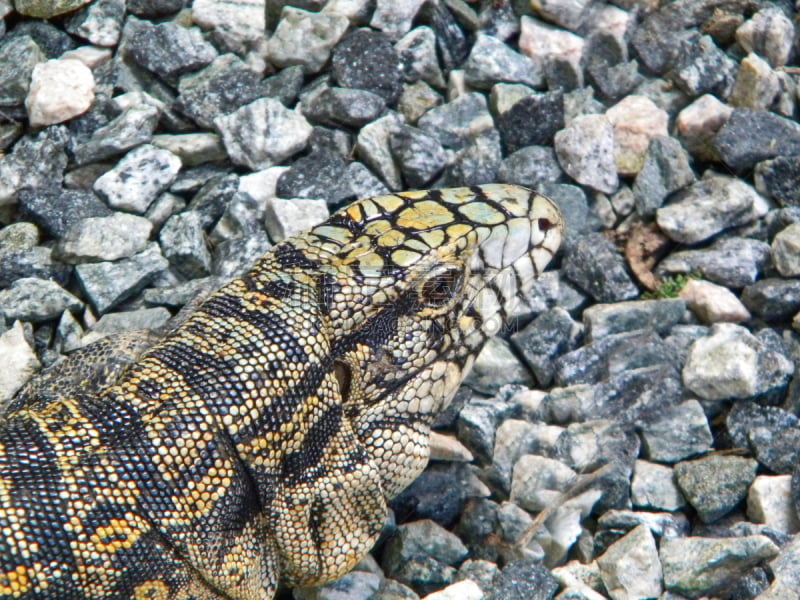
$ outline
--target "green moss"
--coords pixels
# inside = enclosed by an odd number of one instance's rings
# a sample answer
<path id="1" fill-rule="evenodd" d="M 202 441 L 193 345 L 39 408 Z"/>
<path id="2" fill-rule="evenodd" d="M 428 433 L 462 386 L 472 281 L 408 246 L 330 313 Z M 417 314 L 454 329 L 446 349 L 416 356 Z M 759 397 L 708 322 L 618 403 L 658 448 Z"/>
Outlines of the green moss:
<path id="1" fill-rule="evenodd" d="M 702 278 L 702 274 L 694 270 L 687 274 L 677 274 L 664 278 L 655 290 L 646 292 L 641 295 L 641 299 L 669 299 L 678 297 L 679 293 L 690 279 L 698 280 Z"/>

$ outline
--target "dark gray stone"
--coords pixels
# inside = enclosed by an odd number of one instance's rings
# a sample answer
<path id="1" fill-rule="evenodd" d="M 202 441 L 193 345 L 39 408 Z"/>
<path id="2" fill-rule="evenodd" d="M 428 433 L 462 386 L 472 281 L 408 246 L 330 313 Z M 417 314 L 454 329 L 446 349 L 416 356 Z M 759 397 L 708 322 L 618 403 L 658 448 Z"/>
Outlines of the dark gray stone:
<path id="1" fill-rule="evenodd" d="M 725 423 L 726 429 L 734 448 L 745 448 L 751 450 L 760 464 L 776 474 L 791 474 L 800 462 L 800 428 L 797 416 L 775 406 L 763 406 L 747 401 L 740 401 L 735 403 L 728 414 Z"/>
<path id="2" fill-rule="evenodd" d="M 429 467 L 391 502 L 391 507 L 402 521 L 429 519 L 446 528 L 451 528 L 462 512 L 469 497 L 475 476 L 471 469 L 475 468 L 464 463 L 446 462 L 432 462 Z"/>
<path id="3" fill-rule="evenodd" d="M 353 161 L 348 164 L 346 174 L 348 185 L 356 198 L 370 197 L 384 195 L 390 193 L 389 188 L 361 162 Z"/>
<path id="4" fill-rule="evenodd" d="M 537 317 L 523 330 L 511 336 L 511 342 L 521 354 L 526 363 L 532 370 L 540 386 L 550 386 L 555 369 L 554 362 L 559 356 L 576 348 L 582 336 L 583 330 L 582 326 L 571 318 L 569 314 L 563 309 L 557 307 L 542 313 Z"/>
<path id="5" fill-rule="evenodd" d="M 677 483 L 682 492 L 691 505 L 696 509 L 701 520 L 705 523 L 710 523 L 718 520 L 735 509 L 746 497 L 748 488 L 755 478 L 758 464 L 755 460 L 743 457 L 712 454 L 696 460 L 677 463 L 674 470 Z"/>
<path id="6" fill-rule="evenodd" d="M 776 200 L 783 206 L 800 206 L 800 156 L 780 156 L 771 160 L 762 161 L 755 165 L 754 178 L 758 191 Z"/>
<path id="7" fill-rule="evenodd" d="M 184 7 L 186 0 L 126 0 L 126 7 L 129 12 L 141 17 L 152 18 L 162 17 L 171 15 L 179 11 Z"/>
<path id="8" fill-rule="evenodd" d="M 506 600 L 550 600 L 555 597 L 556 592 L 559 588 L 559 584 L 548 569 L 540 565 L 520 561 L 507 564 L 496 579 L 493 592 L 495 598 Z"/>
<path id="9" fill-rule="evenodd" d="M 490 130 L 473 140 L 464 148 L 458 151 L 455 156 L 450 159 L 442 179 L 442 185 L 459 186 L 480 185 L 497 181 L 497 177 L 502 157 L 502 152 L 499 134 L 494 130 Z"/>
<path id="10" fill-rule="evenodd" d="M 206 183 L 194 196 L 189 204 L 188 209 L 200 215 L 203 229 L 209 231 L 213 228 L 237 193 L 239 188 L 239 177 L 233 173 L 206 178 Z"/>
<path id="11" fill-rule="evenodd" d="M 586 69 L 591 81 L 599 96 L 609 102 L 614 102 L 633 92 L 642 82 L 644 78 L 639 72 L 639 65 L 636 60 L 611 65 L 593 64 Z"/>
<path id="12" fill-rule="evenodd" d="M 800 280 L 794 279 L 767 278 L 758 281 L 744 288 L 741 298 L 746 307 L 752 312 L 768 322 L 789 321 L 800 309 Z"/>
<path id="13" fill-rule="evenodd" d="M 382 97 L 388 105 L 395 104 L 402 90 L 402 76 L 400 59 L 388 36 L 382 33 L 365 29 L 358 29 L 345 36 L 336 46 L 332 52 L 331 71 L 334 81 L 341 87 L 361 89 L 372 92 Z"/>
<path id="14" fill-rule="evenodd" d="M 263 256 L 272 245 L 267 235 L 264 231 L 259 230 L 242 237 L 224 240 L 216 246 L 213 258 L 212 269 L 213 274 L 222 278 L 238 277 L 251 268 L 261 256 Z"/>
<path id="15" fill-rule="evenodd" d="M 325 87 L 318 94 L 313 94 L 303 102 L 303 114 L 313 123 L 357 129 L 379 117 L 386 109 L 386 104 L 383 98 L 379 95 L 370 91 L 358 89 L 334 87 L 330 88 Z"/>
<path id="16" fill-rule="evenodd" d="M 459 440 L 473 452 L 478 459 L 490 463 L 492 459 L 496 428 L 502 420 L 513 413 L 514 407 L 504 402 L 496 400 L 479 400 L 475 399 L 467 404 L 459 414 L 457 425 L 457 435 Z"/>
<path id="17" fill-rule="evenodd" d="M 77 279 L 90 303 L 98 314 L 103 314 L 136 294 L 147 285 L 162 271 L 168 267 L 169 263 L 163 256 L 157 244 L 152 242 L 147 249 L 132 257 L 112 262 L 106 262 L 78 265 L 75 270 Z"/>
<path id="18" fill-rule="evenodd" d="M 176 83 L 178 78 L 183 74 L 198 70 L 210 64 L 217 56 L 215 48 L 204 40 L 198 28 L 185 28 L 174 22 L 166 22 L 155 25 L 147 21 L 129 17 L 124 32 L 126 37 L 124 41 L 126 52 L 140 65 L 170 83 Z"/>
<path id="19" fill-rule="evenodd" d="M 75 223 L 86 218 L 107 216 L 113 213 L 91 190 L 35 190 L 25 189 L 20 192 L 18 201 L 21 214 L 33 221 L 52 237 L 59 238 Z"/>
<path id="20" fill-rule="evenodd" d="M 405 126 L 390 135 L 390 148 L 407 185 L 413 188 L 422 188 L 432 181 L 445 166 L 447 162 L 447 156 L 441 144 L 434 138 L 414 127 Z"/>
<path id="21" fill-rule="evenodd" d="M 564 127 L 564 110 L 563 93 L 560 89 L 552 92 L 531 95 L 522 98 L 501 114 L 497 116 L 497 127 L 500 132 L 506 152 L 510 154 L 522 148 L 533 145 L 552 145 L 555 133 Z"/>
<path id="22" fill-rule="evenodd" d="M 66 30 L 87 40 L 93 44 L 105 47 L 115 46 L 119 40 L 126 8 L 125 0 L 99 0 L 79 10 L 66 21 Z"/>
<path id="23" fill-rule="evenodd" d="M 794 121 L 764 110 L 736 109 L 713 139 L 713 145 L 724 163 L 730 168 L 739 173 L 746 172 L 762 161 L 782 156 L 791 156 L 800 155 L 800 125 Z"/>
<path id="24" fill-rule="evenodd" d="M 52 248 L 40 246 L 0 251 L 0 289 L 10 286 L 15 281 L 22 278 L 36 278 L 46 280 L 52 280 L 63 287 L 67 285 L 72 270 L 69 266 L 54 260 Z"/>
<path id="25" fill-rule="evenodd" d="M 347 162 L 337 153 L 318 151 L 301 158 L 294 162 L 278 179 L 276 190 L 279 197 L 284 198 L 298 198 L 325 199 L 329 204 L 334 205 L 352 197 L 353 193 L 346 179 Z"/>
<path id="26" fill-rule="evenodd" d="M 334 153 L 345 159 L 351 159 L 354 147 L 354 137 L 349 133 L 340 129 L 329 128 L 321 126 L 315 126 L 309 138 L 309 146 L 312 153 L 320 152 L 325 153 Z"/>
<path id="27" fill-rule="evenodd" d="M 541 193 L 555 201 L 561 211 L 565 222 L 564 239 L 565 244 L 571 244 L 577 236 L 591 230 L 598 230 L 602 227 L 594 213 L 590 211 L 586 193 L 578 186 L 570 184 L 542 182 L 534 188 Z M 560 303 L 559 305 L 572 312 L 573 308 Z"/>
<path id="28" fill-rule="evenodd" d="M 46 57 L 42 50 L 30 36 L 20 36 L 4 39 L 0 45 L 0 64 L 6 65 L 0 71 L 0 106 L 15 106 L 22 105 L 27 94 L 33 69 L 37 63 L 45 61 Z"/>
<path id="29" fill-rule="evenodd" d="M 634 298 L 639 295 L 639 290 L 626 270 L 624 260 L 609 239 L 597 232 L 577 237 L 574 243 L 567 249 L 563 270 L 567 278 L 599 302 L 617 302 Z"/>
<path id="30" fill-rule="evenodd" d="M 430 24 L 435 34 L 437 51 L 443 68 L 448 71 L 457 68 L 467 59 L 471 46 L 469 38 L 447 6 L 443 3 L 434 5 L 431 10 L 430 19 Z"/>
<path id="31" fill-rule="evenodd" d="M 10 155 L 0 158 L 0 205 L 12 203 L 24 190 L 34 190 L 38 192 L 51 191 L 60 189 L 67 162 L 66 148 L 69 138 L 67 130 L 62 126 L 51 127 L 45 129 L 35 136 L 26 135 L 19 140 Z"/>
<path id="32" fill-rule="evenodd" d="M 679 87 L 692 96 L 700 96 L 708 92 L 724 99 L 732 92 L 736 77 L 737 63 L 726 55 L 715 43 L 710 36 L 693 34 L 681 41 L 675 61 L 670 72 L 667 77 L 676 83 Z"/>
<path id="33" fill-rule="evenodd" d="M 652 330 L 660 335 L 664 336 L 670 333 L 671 329 L 683 319 L 686 308 L 685 302 L 681 299 L 674 299 L 633 301 L 616 304 L 595 305 L 588 308 L 583 312 L 583 321 L 586 328 L 586 333 L 588 341 L 599 340 L 609 335 L 640 330 Z"/>
<path id="34" fill-rule="evenodd" d="M 659 416 L 641 424 L 641 433 L 643 445 L 646 455 L 651 461 L 671 464 L 707 452 L 714 440 L 705 414 L 698 400 L 689 400 L 680 404 L 666 408 Z"/>
<path id="35" fill-rule="evenodd" d="M 452 101 L 432 109 L 425 113 L 418 121 L 418 127 L 428 134 L 437 138 L 443 146 L 455 149 L 463 148 L 480 135 L 485 133 L 493 128 L 493 121 L 488 109 L 485 96 L 475 92 L 471 92 L 460 96 Z"/>
<path id="36" fill-rule="evenodd" d="M 444 89 L 445 82 L 436 53 L 436 36 L 432 29 L 426 25 L 413 29 L 394 45 L 400 55 L 405 81 L 411 83 L 421 80 L 438 89 Z"/>
<path id="37" fill-rule="evenodd" d="M 52 281 L 29 277 L 16 280 L 9 288 L 0 292 L 0 314 L 9 323 L 15 320 L 20 320 L 28 322 L 40 322 L 58 318 L 65 310 L 80 311 L 83 307 L 80 300 Z"/>
<path id="38" fill-rule="evenodd" d="M 304 84 L 305 79 L 303 67 L 299 65 L 294 65 L 281 69 L 278 73 L 263 80 L 264 95 L 278 99 L 284 106 L 289 107 L 293 106 L 299 96 Z"/>
<path id="39" fill-rule="evenodd" d="M 247 104 L 261 97 L 268 96 L 267 89 L 262 83 L 259 76 L 234 54 L 224 54 L 216 58 L 205 68 L 197 72 L 181 77 L 178 86 L 179 91 L 178 108 L 201 127 L 212 129 L 216 118 L 230 113 Z"/>
<path id="40" fill-rule="evenodd" d="M 202 225 L 202 217 L 197 213 L 190 210 L 171 216 L 160 230 L 159 239 L 163 254 L 169 262 L 172 269 L 183 277 L 190 279 L 206 276 L 210 274 L 211 266 L 211 256 L 206 246 Z"/>
<path id="41" fill-rule="evenodd" d="M 160 116 L 160 110 L 152 105 L 147 104 L 133 105 L 107 124 L 94 131 L 89 139 L 75 148 L 74 153 L 75 161 L 79 164 L 84 164 L 112 158 L 151 140 Z"/>
<path id="42" fill-rule="evenodd" d="M 636 210 L 637 214 L 644 219 L 652 219 L 667 197 L 674 192 L 694 182 L 695 176 L 690 165 L 690 157 L 678 140 L 670 137 L 659 136 L 651 139 L 645 158 L 643 167 L 636 177 L 633 188 Z"/>
<path id="43" fill-rule="evenodd" d="M 76 44 L 74 39 L 53 24 L 41 21 L 30 20 L 20 22 L 10 31 L 6 37 L 9 41 L 18 37 L 30 37 L 45 55 L 47 59 L 58 58 L 64 53 L 75 48 Z M 37 52 L 34 48 L 33 53 Z M 5 63 L 9 65 L 12 63 Z"/>

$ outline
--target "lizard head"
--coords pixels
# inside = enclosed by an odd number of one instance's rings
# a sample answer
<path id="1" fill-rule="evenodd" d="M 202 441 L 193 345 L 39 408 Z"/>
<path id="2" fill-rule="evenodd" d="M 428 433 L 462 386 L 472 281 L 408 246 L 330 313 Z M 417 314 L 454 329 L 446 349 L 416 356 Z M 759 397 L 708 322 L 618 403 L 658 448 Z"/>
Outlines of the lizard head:
<path id="1" fill-rule="evenodd" d="M 402 193 L 360 200 L 337 213 L 303 237 L 303 254 L 319 268 L 319 305 L 331 330 L 331 351 L 347 417 L 380 471 L 385 497 L 392 498 L 414 479 L 427 463 L 429 427 L 437 414 L 447 406 L 486 341 L 498 332 L 515 304 L 523 297 L 556 252 L 562 239 L 563 223 L 558 207 L 550 200 L 525 188 L 509 185 L 487 185 L 476 187 Z"/>

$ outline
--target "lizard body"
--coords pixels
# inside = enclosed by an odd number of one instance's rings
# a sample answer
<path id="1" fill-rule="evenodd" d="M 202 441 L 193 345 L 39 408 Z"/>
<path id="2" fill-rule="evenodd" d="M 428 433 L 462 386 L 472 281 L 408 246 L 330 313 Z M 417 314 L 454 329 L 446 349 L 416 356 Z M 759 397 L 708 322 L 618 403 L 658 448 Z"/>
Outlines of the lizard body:
<path id="1" fill-rule="evenodd" d="M 563 226 L 559 211 L 549 199 L 517 186 L 488 186 L 396 194 L 357 201 L 308 232 L 275 245 L 248 273 L 220 289 L 165 338 L 136 357 L 107 387 L 85 382 L 108 349 L 102 342 L 23 390 L 0 418 L 0 597 L 30 599 L 270 599 L 280 583 L 312 586 L 342 576 L 364 556 L 382 531 L 388 502 L 419 474 L 426 464 L 430 422 L 449 402 L 485 341 L 497 332 L 516 298 L 523 294 L 559 248 Z"/>

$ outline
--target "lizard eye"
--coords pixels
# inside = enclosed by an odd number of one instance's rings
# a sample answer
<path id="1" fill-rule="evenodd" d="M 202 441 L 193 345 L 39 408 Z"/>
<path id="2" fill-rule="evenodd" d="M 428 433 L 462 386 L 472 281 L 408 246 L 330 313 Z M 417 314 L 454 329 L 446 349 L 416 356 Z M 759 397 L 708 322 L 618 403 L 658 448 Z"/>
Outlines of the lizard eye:
<path id="1" fill-rule="evenodd" d="M 421 288 L 420 298 L 427 306 L 438 307 L 445 304 L 461 289 L 462 275 L 460 270 L 451 267 L 444 271 L 438 273 L 426 281 Z"/>

